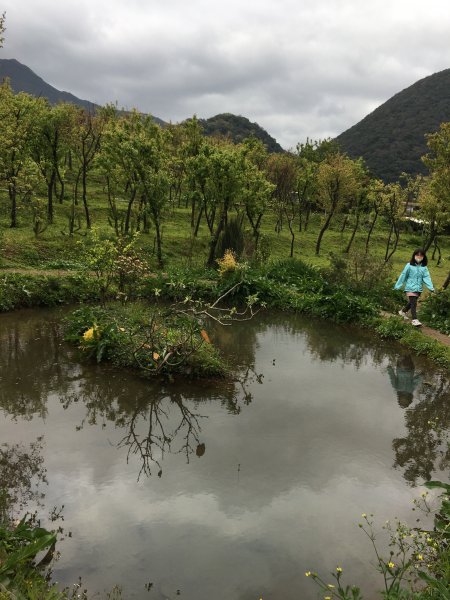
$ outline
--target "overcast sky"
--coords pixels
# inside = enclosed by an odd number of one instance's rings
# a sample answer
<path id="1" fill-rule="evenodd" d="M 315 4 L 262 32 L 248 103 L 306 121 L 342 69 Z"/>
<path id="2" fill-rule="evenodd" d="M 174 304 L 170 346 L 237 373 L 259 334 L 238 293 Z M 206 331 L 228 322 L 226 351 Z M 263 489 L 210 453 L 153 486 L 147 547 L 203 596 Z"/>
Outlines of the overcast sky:
<path id="1" fill-rule="evenodd" d="M 195 114 L 204 119 L 224 111 L 239 114 L 259 123 L 287 149 L 308 136 L 315 139 L 337 135 L 358 121 L 394 94 L 425 76 L 450 67 L 450 0 L 226 0 L 39 0 L 0 0 L 0 12 L 6 11 L 6 38 L 0 57 L 18 59 L 55 87 L 96 103 L 117 102 L 120 107 L 137 108 L 169 121 L 177 122 Z"/>

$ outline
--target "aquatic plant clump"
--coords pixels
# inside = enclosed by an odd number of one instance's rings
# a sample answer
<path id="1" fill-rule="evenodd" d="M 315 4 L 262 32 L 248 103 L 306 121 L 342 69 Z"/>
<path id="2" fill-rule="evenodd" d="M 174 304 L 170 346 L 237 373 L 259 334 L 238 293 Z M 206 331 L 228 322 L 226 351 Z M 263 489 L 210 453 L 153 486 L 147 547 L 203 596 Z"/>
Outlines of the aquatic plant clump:
<path id="1" fill-rule="evenodd" d="M 218 350 L 211 342 L 207 332 L 196 319 L 189 318 L 173 307 L 163 308 L 151 308 L 140 305 L 128 305 L 124 307 L 113 306 L 108 308 L 92 307 L 77 309 L 67 319 L 68 327 L 66 337 L 69 341 L 75 342 L 85 355 L 98 361 L 111 361 L 117 366 L 137 369 L 141 374 L 149 376 L 181 374 L 194 377 L 223 376 L 227 373 L 227 367 Z"/>

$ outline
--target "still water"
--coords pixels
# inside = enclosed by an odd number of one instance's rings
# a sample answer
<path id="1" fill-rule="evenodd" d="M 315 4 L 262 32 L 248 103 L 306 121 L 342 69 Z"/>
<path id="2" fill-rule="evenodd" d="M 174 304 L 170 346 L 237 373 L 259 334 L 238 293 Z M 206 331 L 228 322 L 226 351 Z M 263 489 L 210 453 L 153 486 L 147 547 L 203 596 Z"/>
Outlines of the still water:
<path id="1" fill-rule="evenodd" d="M 233 363 L 237 379 L 231 382 L 187 381 L 173 383 L 149 382 L 107 366 L 82 363 L 76 350 L 62 342 L 62 311 L 39 310 L 0 315 L 0 451 L 14 453 L 31 481 L 15 482 L 17 499 L 46 516 L 53 507 L 62 508 L 66 538 L 59 545 L 61 556 L 54 569 L 55 579 L 66 585 L 81 577 L 88 590 L 102 592 L 120 583 L 126 598 L 205 600 L 307 600 L 317 598 L 317 590 L 303 572 L 311 569 L 324 574 L 342 565 L 347 582 L 361 585 L 370 599 L 381 585 L 373 565 L 370 543 L 357 525 L 362 513 L 374 513 L 378 525 L 395 516 L 413 522 L 412 499 L 420 494 L 420 484 L 431 476 L 447 480 L 450 461 L 446 435 L 450 425 L 450 389 L 448 377 L 425 361 L 359 330 L 336 326 L 300 316 L 265 312 L 249 323 L 218 329 L 210 334 Z"/>

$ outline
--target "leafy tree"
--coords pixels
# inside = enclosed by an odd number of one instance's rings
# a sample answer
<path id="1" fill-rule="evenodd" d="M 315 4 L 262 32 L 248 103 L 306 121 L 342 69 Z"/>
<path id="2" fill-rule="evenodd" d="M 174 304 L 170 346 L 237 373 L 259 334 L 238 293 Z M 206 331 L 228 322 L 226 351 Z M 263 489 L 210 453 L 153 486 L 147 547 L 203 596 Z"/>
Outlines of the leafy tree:
<path id="1" fill-rule="evenodd" d="M 210 154 L 206 165 L 207 171 L 206 187 L 208 191 L 208 196 L 213 205 L 214 212 L 218 211 L 218 220 L 212 225 L 207 266 L 213 266 L 216 256 L 216 249 L 221 234 L 227 222 L 229 210 L 232 208 L 233 202 L 238 204 L 245 184 L 245 159 L 244 154 L 240 148 L 228 143 L 222 143 L 215 146 Z"/>
<path id="2" fill-rule="evenodd" d="M 369 183 L 367 194 L 367 207 L 369 219 L 368 231 L 365 244 L 365 254 L 368 255 L 369 249 L 370 239 L 383 206 L 384 202 L 384 184 L 381 180 L 375 179 L 371 179 Z"/>
<path id="3" fill-rule="evenodd" d="M 426 193 L 420 198 L 421 210 L 427 222 L 428 236 L 425 246 L 426 251 L 435 240 L 438 234 L 450 221 L 450 122 L 440 124 L 440 129 L 435 133 L 427 136 L 427 144 L 430 151 L 427 155 L 423 157 L 423 161 L 430 171 L 431 175 L 430 185 Z M 450 272 L 444 285 L 446 287 L 450 279 Z"/>
<path id="4" fill-rule="evenodd" d="M 270 157 L 267 165 L 268 177 L 275 187 L 273 192 L 274 206 L 277 216 L 276 231 L 281 231 L 283 220 L 285 217 L 291 235 L 290 252 L 290 256 L 293 257 L 295 237 L 294 222 L 299 213 L 299 202 L 296 188 L 297 176 L 297 166 L 294 157 L 288 154 L 278 155 L 275 154 Z"/>
<path id="5" fill-rule="evenodd" d="M 63 163 L 70 146 L 70 140 L 72 136 L 75 122 L 76 106 L 66 103 L 62 103 L 55 106 L 46 105 L 40 116 L 39 129 L 34 140 L 32 151 L 33 158 L 38 166 L 41 174 L 46 183 L 47 191 L 47 217 L 48 223 L 53 223 L 54 213 L 54 204 L 53 199 L 57 180 L 61 185 L 61 201 L 64 195 Z"/>
<path id="6" fill-rule="evenodd" d="M 340 211 L 345 203 L 350 198 L 354 198 L 361 184 L 361 169 L 360 162 L 352 160 L 340 153 L 330 154 L 325 160 L 320 163 L 318 171 L 318 202 L 325 213 L 325 218 L 317 239 L 316 246 L 316 255 L 319 255 L 321 243 L 324 235 L 329 226 L 334 215 Z"/>
<path id="7" fill-rule="evenodd" d="M 404 212 L 404 207 L 406 199 L 406 193 L 399 183 L 386 185 L 383 190 L 383 200 L 382 213 L 388 224 L 389 228 L 389 232 L 385 252 L 385 262 L 387 263 L 393 255 L 397 249 L 400 235 L 400 228 L 401 218 Z"/>
<path id="8" fill-rule="evenodd" d="M 0 181 L 3 181 L 8 190 L 10 205 L 10 227 L 15 228 L 18 224 L 17 214 L 18 202 L 29 197 L 38 182 L 38 178 L 35 165 L 31 159 L 31 146 L 38 130 L 39 117 L 45 105 L 45 101 L 24 93 L 14 94 L 10 85 L 6 80 L 0 87 L 0 138 L 2 142 L 0 146 Z"/>
<path id="9" fill-rule="evenodd" d="M 99 151 L 101 138 L 103 129 L 107 120 L 106 114 L 101 111 L 95 114 L 80 107 L 77 112 L 76 123 L 71 142 L 71 147 L 77 160 L 77 168 L 75 188 L 75 202 L 78 203 L 78 186 L 81 180 L 82 195 L 82 199 L 85 215 L 87 228 L 91 229 L 91 220 L 87 195 L 87 180 L 88 172 L 92 169 L 96 155 Z"/>

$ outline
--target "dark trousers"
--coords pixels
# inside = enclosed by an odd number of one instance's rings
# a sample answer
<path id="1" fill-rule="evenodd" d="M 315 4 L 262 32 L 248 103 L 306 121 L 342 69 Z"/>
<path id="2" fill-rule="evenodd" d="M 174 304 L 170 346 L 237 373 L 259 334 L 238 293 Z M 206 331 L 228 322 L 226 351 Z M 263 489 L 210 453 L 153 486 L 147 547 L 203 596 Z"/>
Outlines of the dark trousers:
<path id="1" fill-rule="evenodd" d="M 408 296 L 407 299 L 408 299 L 408 303 L 406 305 L 402 310 L 406 313 L 407 312 L 411 309 L 411 313 L 412 319 L 417 319 L 417 303 L 419 296 Z"/>

